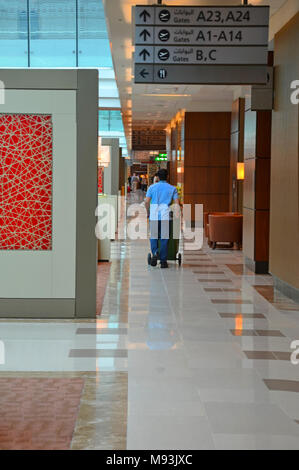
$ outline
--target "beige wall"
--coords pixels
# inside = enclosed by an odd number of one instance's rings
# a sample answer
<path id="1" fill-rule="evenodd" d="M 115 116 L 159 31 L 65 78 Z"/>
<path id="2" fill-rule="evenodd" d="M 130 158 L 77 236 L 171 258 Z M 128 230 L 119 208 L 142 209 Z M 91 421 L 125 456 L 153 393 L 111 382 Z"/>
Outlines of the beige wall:
<path id="1" fill-rule="evenodd" d="M 275 36 L 275 52 L 274 56 L 275 64 L 275 109 L 273 113 L 272 128 L 271 200 L 270 223 L 270 272 L 281 280 L 294 287 L 299 288 L 299 224 L 298 195 L 298 170 L 299 142 L 298 138 L 299 128 L 299 106 L 291 103 L 290 98 L 291 93 L 290 84 L 293 80 L 299 80 L 299 55 L 298 51 L 299 37 L 299 13 Z"/>

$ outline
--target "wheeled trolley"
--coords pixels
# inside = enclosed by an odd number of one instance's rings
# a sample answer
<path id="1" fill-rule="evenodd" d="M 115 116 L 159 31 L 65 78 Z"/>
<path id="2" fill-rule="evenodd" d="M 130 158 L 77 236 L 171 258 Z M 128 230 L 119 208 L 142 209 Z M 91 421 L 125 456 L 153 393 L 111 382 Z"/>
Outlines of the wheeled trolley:
<path id="1" fill-rule="evenodd" d="M 179 250 L 180 244 L 180 240 L 178 239 L 174 239 L 173 236 L 173 220 L 170 220 L 169 229 L 168 253 L 167 258 L 168 261 L 177 261 L 179 265 L 180 266 L 181 266 L 182 260 L 182 256 Z M 148 265 L 151 265 L 152 255 L 150 252 L 148 255 Z M 159 250 L 160 250 L 160 239 L 158 242 L 158 249 Z M 159 260 L 159 255 L 159 251 L 158 250 L 158 258 Z"/>

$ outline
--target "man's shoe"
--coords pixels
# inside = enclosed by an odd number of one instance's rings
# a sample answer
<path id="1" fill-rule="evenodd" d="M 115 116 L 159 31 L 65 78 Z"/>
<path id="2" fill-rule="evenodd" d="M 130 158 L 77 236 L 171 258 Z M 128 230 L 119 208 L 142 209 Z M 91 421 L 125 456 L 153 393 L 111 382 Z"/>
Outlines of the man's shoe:
<path id="1" fill-rule="evenodd" d="M 151 259 L 151 266 L 155 267 L 156 265 L 157 267 L 157 255 L 153 255 Z"/>
<path id="2" fill-rule="evenodd" d="M 168 264 L 167 261 L 161 261 L 161 268 L 168 268 Z"/>

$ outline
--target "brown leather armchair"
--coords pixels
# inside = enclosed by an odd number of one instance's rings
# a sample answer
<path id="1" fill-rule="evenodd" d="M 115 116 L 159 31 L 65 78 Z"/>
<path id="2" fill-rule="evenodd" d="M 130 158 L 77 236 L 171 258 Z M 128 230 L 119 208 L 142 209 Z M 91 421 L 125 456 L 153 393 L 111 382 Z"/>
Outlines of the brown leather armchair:
<path id="1" fill-rule="evenodd" d="M 232 244 L 237 243 L 239 250 L 242 245 L 243 221 L 243 215 L 220 215 L 210 214 L 208 218 L 209 222 L 209 242 L 213 249 L 215 249 L 218 243 L 224 242 L 228 242 Z"/>
<path id="2" fill-rule="evenodd" d="M 228 216 L 243 215 L 236 212 L 205 212 L 204 215 L 204 225 L 205 235 L 208 239 L 209 237 L 209 215 L 215 215 Z"/>

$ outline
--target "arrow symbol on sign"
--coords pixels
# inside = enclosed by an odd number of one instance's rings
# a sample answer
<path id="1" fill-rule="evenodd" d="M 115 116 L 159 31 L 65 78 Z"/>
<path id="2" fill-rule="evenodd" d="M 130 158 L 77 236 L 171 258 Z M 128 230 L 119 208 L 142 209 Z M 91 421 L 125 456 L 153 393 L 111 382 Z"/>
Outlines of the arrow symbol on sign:
<path id="1" fill-rule="evenodd" d="M 145 49 L 143 49 L 139 54 L 139 56 L 143 56 L 143 59 L 145 62 L 147 54 L 149 57 L 150 55 L 150 53 Z"/>
<path id="2" fill-rule="evenodd" d="M 151 35 L 145 28 L 140 34 L 139 36 L 142 37 L 142 35 L 145 42 L 147 40 L 147 36 L 150 37 Z"/>
<path id="3" fill-rule="evenodd" d="M 150 18 L 151 15 L 149 14 L 147 10 L 145 10 L 138 16 L 141 18 L 143 18 L 143 21 L 146 22 L 148 16 Z"/>
<path id="4" fill-rule="evenodd" d="M 146 71 L 146 69 L 143 69 L 140 73 L 141 76 L 143 76 L 141 77 L 145 79 L 148 74 L 149 76 L 149 72 Z"/>

